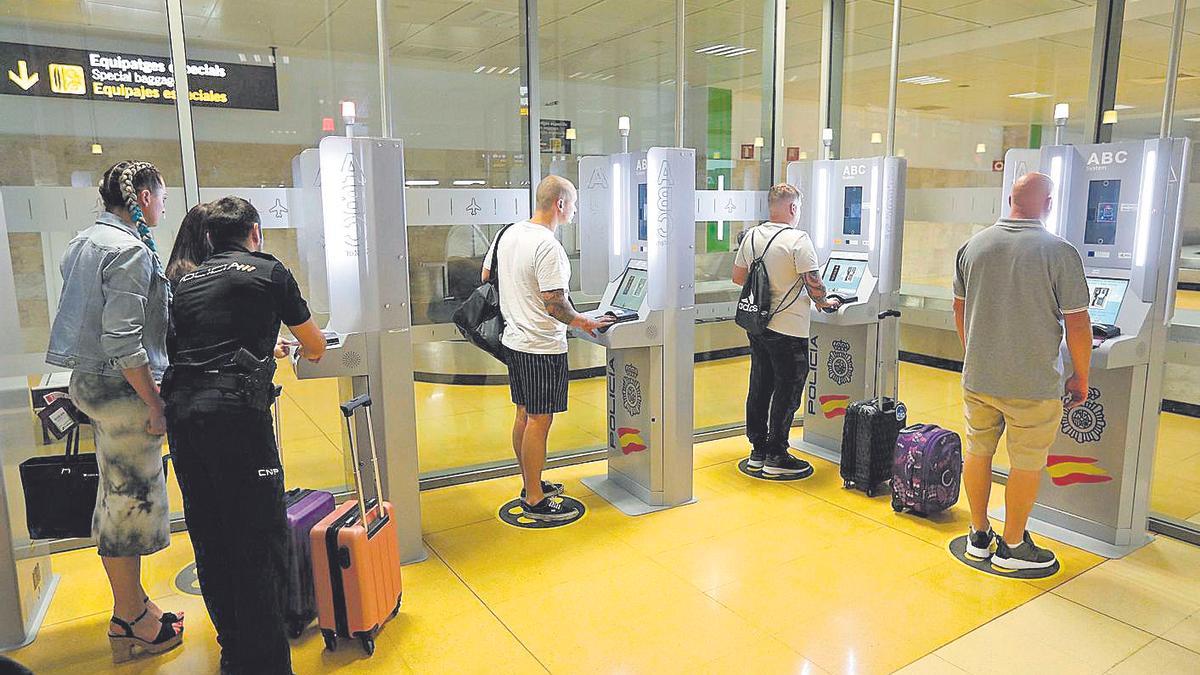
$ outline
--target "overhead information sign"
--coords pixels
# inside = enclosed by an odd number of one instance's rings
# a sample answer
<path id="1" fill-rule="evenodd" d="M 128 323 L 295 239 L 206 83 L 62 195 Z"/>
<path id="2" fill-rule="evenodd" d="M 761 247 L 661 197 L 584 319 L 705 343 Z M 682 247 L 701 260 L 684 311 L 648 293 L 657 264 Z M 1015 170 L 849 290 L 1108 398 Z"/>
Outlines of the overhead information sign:
<path id="1" fill-rule="evenodd" d="M 110 51 L 86 50 L 0 42 L 0 94 L 140 103 L 172 104 L 176 96 L 172 61 L 169 57 L 151 56 Z M 278 111 L 279 107 L 275 67 L 210 61 L 189 60 L 187 64 L 189 84 L 189 98 L 195 106 Z"/>

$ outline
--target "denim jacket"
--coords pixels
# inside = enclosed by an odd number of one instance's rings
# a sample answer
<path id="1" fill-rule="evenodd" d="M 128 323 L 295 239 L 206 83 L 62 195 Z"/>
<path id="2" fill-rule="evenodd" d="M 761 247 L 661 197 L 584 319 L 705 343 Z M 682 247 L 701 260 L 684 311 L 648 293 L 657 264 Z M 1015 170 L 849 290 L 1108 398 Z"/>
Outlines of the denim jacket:
<path id="1" fill-rule="evenodd" d="M 46 361 L 53 365 L 101 375 L 120 376 L 121 370 L 148 365 L 156 380 L 160 379 L 167 366 L 166 339 L 170 290 L 159 260 L 138 237 L 133 227 L 111 213 L 103 212 L 93 226 L 77 235 L 69 244 L 59 267 L 64 281 L 58 309 L 51 332 Z"/>

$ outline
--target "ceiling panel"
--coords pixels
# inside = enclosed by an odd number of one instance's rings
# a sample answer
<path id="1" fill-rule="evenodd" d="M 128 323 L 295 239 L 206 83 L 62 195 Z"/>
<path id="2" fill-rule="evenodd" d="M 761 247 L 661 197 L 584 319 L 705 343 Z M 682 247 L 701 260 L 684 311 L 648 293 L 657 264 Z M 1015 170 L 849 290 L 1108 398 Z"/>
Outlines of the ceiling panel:
<path id="1" fill-rule="evenodd" d="M 216 7 L 208 20 L 202 23 L 190 21 L 185 23 L 188 38 L 254 46 L 263 45 L 296 46 L 300 40 L 320 26 L 326 18 L 325 8 L 314 3 L 297 3 L 269 0 L 257 0 L 253 2 L 238 2 L 234 0 L 222 0 Z M 287 16 L 287 21 L 280 20 L 280 16 Z M 373 16 L 369 25 L 374 26 Z"/>
<path id="2" fill-rule="evenodd" d="M 687 15 L 685 35 L 689 42 L 718 39 L 732 33 L 740 33 L 748 30 L 763 28 L 762 14 L 730 12 L 719 9 L 714 9 Z"/>
<path id="3" fill-rule="evenodd" d="M 347 0 L 318 26 L 302 39 L 298 46 L 303 48 L 369 55 L 377 53 L 376 34 L 376 4 L 370 0 Z M 232 0 L 222 0 L 227 3 Z"/>
<path id="4" fill-rule="evenodd" d="M 945 16 L 971 21 L 990 26 L 998 25 L 1024 19 L 1032 18 L 1070 9 L 1077 9 L 1082 6 L 1073 0 L 977 0 L 970 3 L 943 10 L 939 13 Z"/>
<path id="5" fill-rule="evenodd" d="M 890 39 L 881 39 L 876 37 L 855 32 L 848 32 L 845 39 L 844 50 L 844 55 L 859 55 L 871 52 L 890 49 L 891 42 Z"/>
<path id="6" fill-rule="evenodd" d="M 901 26 L 901 44 L 908 44 L 951 35 L 980 28 L 979 24 L 932 14 L 921 14 L 903 20 Z M 858 32 L 890 41 L 891 37 L 891 24 L 882 24 L 874 27 L 859 30 Z"/>
<path id="7" fill-rule="evenodd" d="M 857 31 L 883 24 L 890 26 L 893 16 L 893 3 L 880 0 L 849 0 L 846 7 L 845 26 L 848 31 Z M 902 6 L 902 23 L 920 13 Z"/>
<path id="8" fill-rule="evenodd" d="M 1185 15 L 1184 28 L 1185 32 L 1200 36 L 1200 7 L 1194 7 L 1189 9 L 1185 10 Z M 1163 14 L 1158 16 L 1148 17 L 1141 20 L 1168 27 L 1171 27 L 1173 19 L 1173 14 Z"/>

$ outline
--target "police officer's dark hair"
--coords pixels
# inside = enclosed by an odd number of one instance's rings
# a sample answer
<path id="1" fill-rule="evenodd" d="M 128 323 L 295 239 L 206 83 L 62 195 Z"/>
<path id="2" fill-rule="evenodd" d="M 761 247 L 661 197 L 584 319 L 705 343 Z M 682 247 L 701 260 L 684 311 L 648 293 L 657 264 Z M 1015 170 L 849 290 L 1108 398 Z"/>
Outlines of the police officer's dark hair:
<path id="1" fill-rule="evenodd" d="M 168 280 L 172 283 L 176 283 L 185 275 L 196 269 L 212 252 L 212 246 L 208 237 L 208 218 L 211 205 L 207 203 L 201 203 L 191 208 L 182 220 L 165 273 Z"/>
<path id="2" fill-rule="evenodd" d="M 260 222 L 259 213 L 251 203 L 239 197 L 225 197 L 212 202 L 209 206 L 206 222 L 210 241 L 214 248 L 224 245 L 245 243 L 255 224 Z"/>

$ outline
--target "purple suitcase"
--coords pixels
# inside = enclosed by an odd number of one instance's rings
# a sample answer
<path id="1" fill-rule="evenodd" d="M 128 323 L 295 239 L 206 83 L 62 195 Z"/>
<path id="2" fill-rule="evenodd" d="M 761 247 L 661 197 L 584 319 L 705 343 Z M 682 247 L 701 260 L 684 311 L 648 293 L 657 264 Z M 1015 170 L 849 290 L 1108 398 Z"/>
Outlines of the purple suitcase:
<path id="1" fill-rule="evenodd" d="M 916 424 L 900 430 L 895 449 L 892 483 L 892 507 L 897 513 L 907 509 L 918 515 L 928 515 L 948 509 L 958 501 L 963 463 L 961 441 L 957 433 L 931 424 Z"/>
<path id="2" fill-rule="evenodd" d="M 335 510 L 335 500 L 333 494 L 325 491 L 301 489 L 297 488 L 286 492 L 287 516 L 289 535 L 289 558 L 288 581 L 285 607 L 288 635 L 293 638 L 298 638 L 317 615 L 317 610 L 313 580 L 311 553 L 310 532 L 315 524 Z"/>

